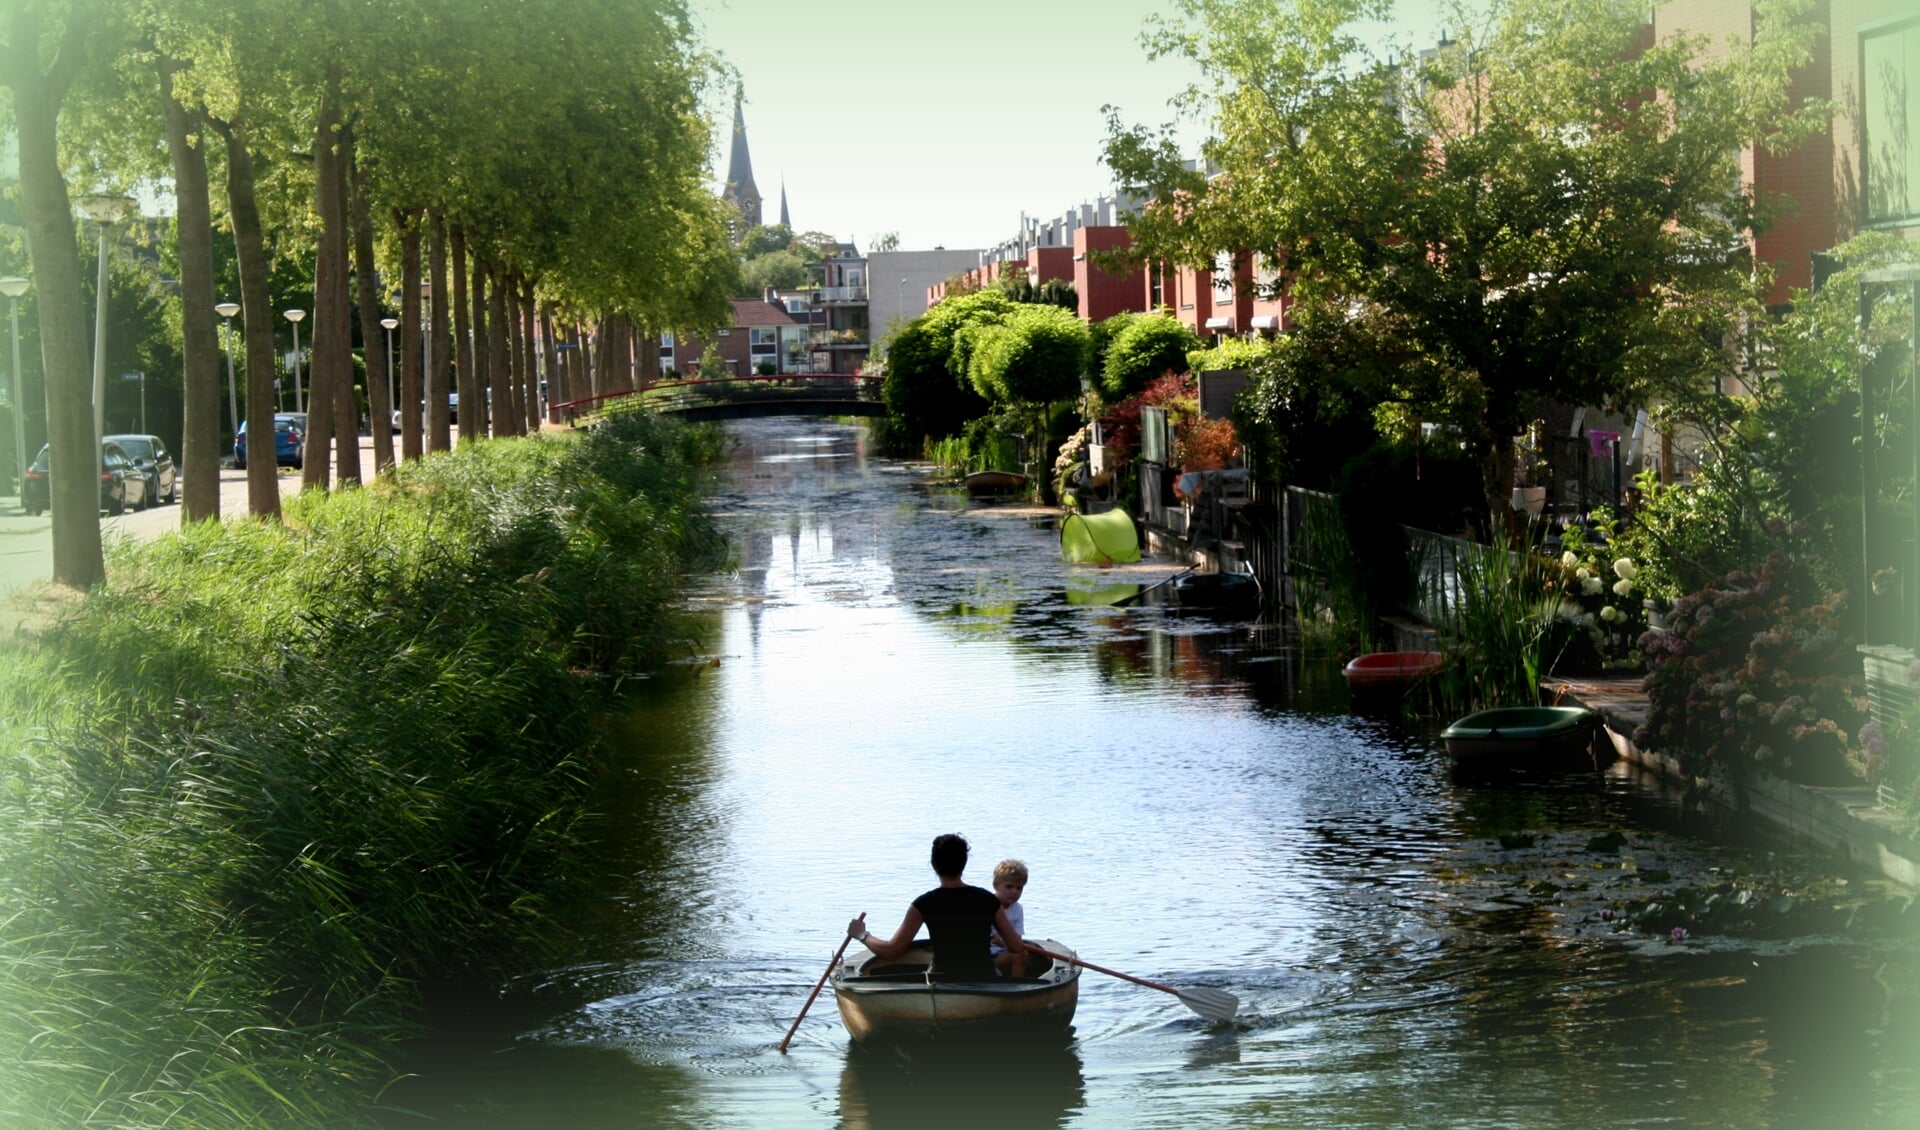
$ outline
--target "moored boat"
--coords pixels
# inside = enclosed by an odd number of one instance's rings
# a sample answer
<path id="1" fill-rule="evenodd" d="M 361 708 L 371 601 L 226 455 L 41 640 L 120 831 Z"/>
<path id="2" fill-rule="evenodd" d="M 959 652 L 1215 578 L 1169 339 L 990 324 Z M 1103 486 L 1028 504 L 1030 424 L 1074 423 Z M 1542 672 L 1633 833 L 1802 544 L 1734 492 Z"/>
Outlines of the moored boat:
<path id="1" fill-rule="evenodd" d="M 1076 1005 L 1081 967 L 1043 957 L 1031 958 L 1028 977 L 967 981 L 938 980 L 930 976 L 932 950 L 924 940 L 915 943 L 903 956 L 887 961 L 868 955 L 847 956 L 830 975 L 839 1011 L 850 1035 L 856 1041 L 967 1037 L 977 1035 L 1037 1037 L 1063 1033 L 1071 1023 Z M 1073 951 L 1056 941 L 1029 939 L 1042 948 L 1073 957 Z"/>
<path id="2" fill-rule="evenodd" d="M 1397 690 L 1416 680 L 1437 674 L 1444 666 L 1445 655 L 1438 651 L 1397 651 L 1364 654 L 1351 660 L 1342 671 L 1350 690 Z"/>
<path id="3" fill-rule="evenodd" d="M 984 496 L 1015 493 L 1026 488 L 1028 480 L 1026 475 L 1016 472 L 1001 470 L 983 470 L 970 473 L 965 476 L 965 484 L 970 496 Z"/>
<path id="4" fill-rule="evenodd" d="M 1448 725 L 1441 735 L 1450 756 L 1461 765 L 1535 761 L 1581 752 L 1589 747 L 1597 715 L 1584 707 L 1557 706 L 1493 708 L 1472 713 Z"/>

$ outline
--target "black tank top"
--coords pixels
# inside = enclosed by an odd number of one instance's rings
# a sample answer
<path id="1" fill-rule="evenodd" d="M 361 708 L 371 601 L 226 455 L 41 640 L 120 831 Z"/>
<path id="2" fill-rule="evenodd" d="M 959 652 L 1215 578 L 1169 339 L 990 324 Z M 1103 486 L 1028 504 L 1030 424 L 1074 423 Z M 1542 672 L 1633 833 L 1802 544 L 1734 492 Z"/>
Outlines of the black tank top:
<path id="1" fill-rule="evenodd" d="M 924 893 L 912 902 L 926 922 L 934 953 L 934 972 L 945 979 L 994 980 L 995 972 L 989 950 L 989 934 L 1000 906 L 998 898 L 990 891 L 969 885 L 957 887 L 938 887 Z"/>

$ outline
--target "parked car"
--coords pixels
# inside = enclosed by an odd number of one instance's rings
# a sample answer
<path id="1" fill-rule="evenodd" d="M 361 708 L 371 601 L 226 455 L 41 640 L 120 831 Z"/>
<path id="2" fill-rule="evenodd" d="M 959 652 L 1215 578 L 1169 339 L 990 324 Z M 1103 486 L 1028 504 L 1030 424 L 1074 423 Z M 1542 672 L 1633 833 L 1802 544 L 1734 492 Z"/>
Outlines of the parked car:
<path id="1" fill-rule="evenodd" d="M 306 429 L 306 415 L 302 413 L 275 413 L 275 445 L 276 465 L 302 468 L 304 460 Z M 247 464 L 247 422 L 242 420 L 234 445 L 234 467 L 244 469 Z"/>
<path id="2" fill-rule="evenodd" d="M 449 424 L 458 425 L 458 412 L 459 394 L 451 391 L 448 395 L 449 409 Z M 396 408 L 391 413 L 391 430 L 396 433 L 403 430 L 403 415 L 401 410 Z M 424 401 L 421 406 L 421 411 L 424 419 L 427 408 Z"/>
<path id="3" fill-rule="evenodd" d="M 146 494 L 149 506 L 155 502 L 174 503 L 178 498 L 177 466 L 159 436 L 138 434 L 119 434 L 105 437 L 107 441 L 117 443 L 146 477 Z"/>
<path id="4" fill-rule="evenodd" d="M 112 515 L 119 515 L 129 508 L 140 509 L 149 505 L 154 497 L 147 492 L 148 477 L 117 442 L 104 442 L 101 450 L 100 507 Z M 44 445 L 27 471 L 22 489 L 22 506 L 29 516 L 36 516 L 50 510 L 50 447 Z"/>

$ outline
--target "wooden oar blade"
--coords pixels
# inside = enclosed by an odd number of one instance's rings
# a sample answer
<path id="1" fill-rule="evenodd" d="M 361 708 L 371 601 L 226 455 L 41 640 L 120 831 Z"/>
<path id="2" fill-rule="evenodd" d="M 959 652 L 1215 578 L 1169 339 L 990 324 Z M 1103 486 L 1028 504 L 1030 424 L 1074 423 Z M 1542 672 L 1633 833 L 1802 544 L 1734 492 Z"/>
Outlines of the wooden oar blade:
<path id="1" fill-rule="evenodd" d="M 1177 994 L 1180 1000 L 1200 1016 L 1214 1022 L 1227 1023 L 1233 1020 L 1237 1012 L 1239 1001 L 1233 994 L 1220 990 L 1202 987 L 1180 989 Z"/>

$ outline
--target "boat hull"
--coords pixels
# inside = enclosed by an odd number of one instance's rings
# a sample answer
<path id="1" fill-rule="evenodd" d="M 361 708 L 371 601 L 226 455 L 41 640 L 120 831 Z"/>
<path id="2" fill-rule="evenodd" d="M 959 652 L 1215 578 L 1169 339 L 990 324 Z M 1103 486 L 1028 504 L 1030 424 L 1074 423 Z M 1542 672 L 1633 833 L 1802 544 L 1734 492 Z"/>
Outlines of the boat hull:
<path id="1" fill-rule="evenodd" d="M 1351 690 L 1399 690 L 1416 680 L 1437 674 L 1444 667 L 1444 654 L 1437 651 L 1402 651 L 1370 653 L 1356 657 L 1343 668 L 1342 674 Z"/>
<path id="2" fill-rule="evenodd" d="M 978 1036 L 1040 1038 L 1064 1033 L 1070 1026 L 1077 1003 L 1080 967 L 1049 962 L 1039 977 L 985 981 L 928 981 L 932 951 L 918 942 L 906 955 L 888 962 L 866 956 L 850 957 L 837 966 L 831 978 L 839 1011 L 851 1038 L 857 1042 L 968 1038 Z M 1073 953 L 1060 943 L 1051 940 L 1035 943 L 1059 953 Z"/>
<path id="3" fill-rule="evenodd" d="M 1470 765 L 1538 761 L 1575 754 L 1589 749 L 1596 718 L 1592 711 L 1577 707 L 1514 707 L 1478 711 L 1453 722 L 1440 735 L 1450 755 L 1457 764 Z"/>
<path id="4" fill-rule="evenodd" d="M 1015 493 L 1025 489 L 1028 479 L 1026 475 L 1015 472 L 996 470 L 986 470 L 969 473 L 965 477 L 965 484 L 969 494 L 976 496 L 986 496 Z"/>

